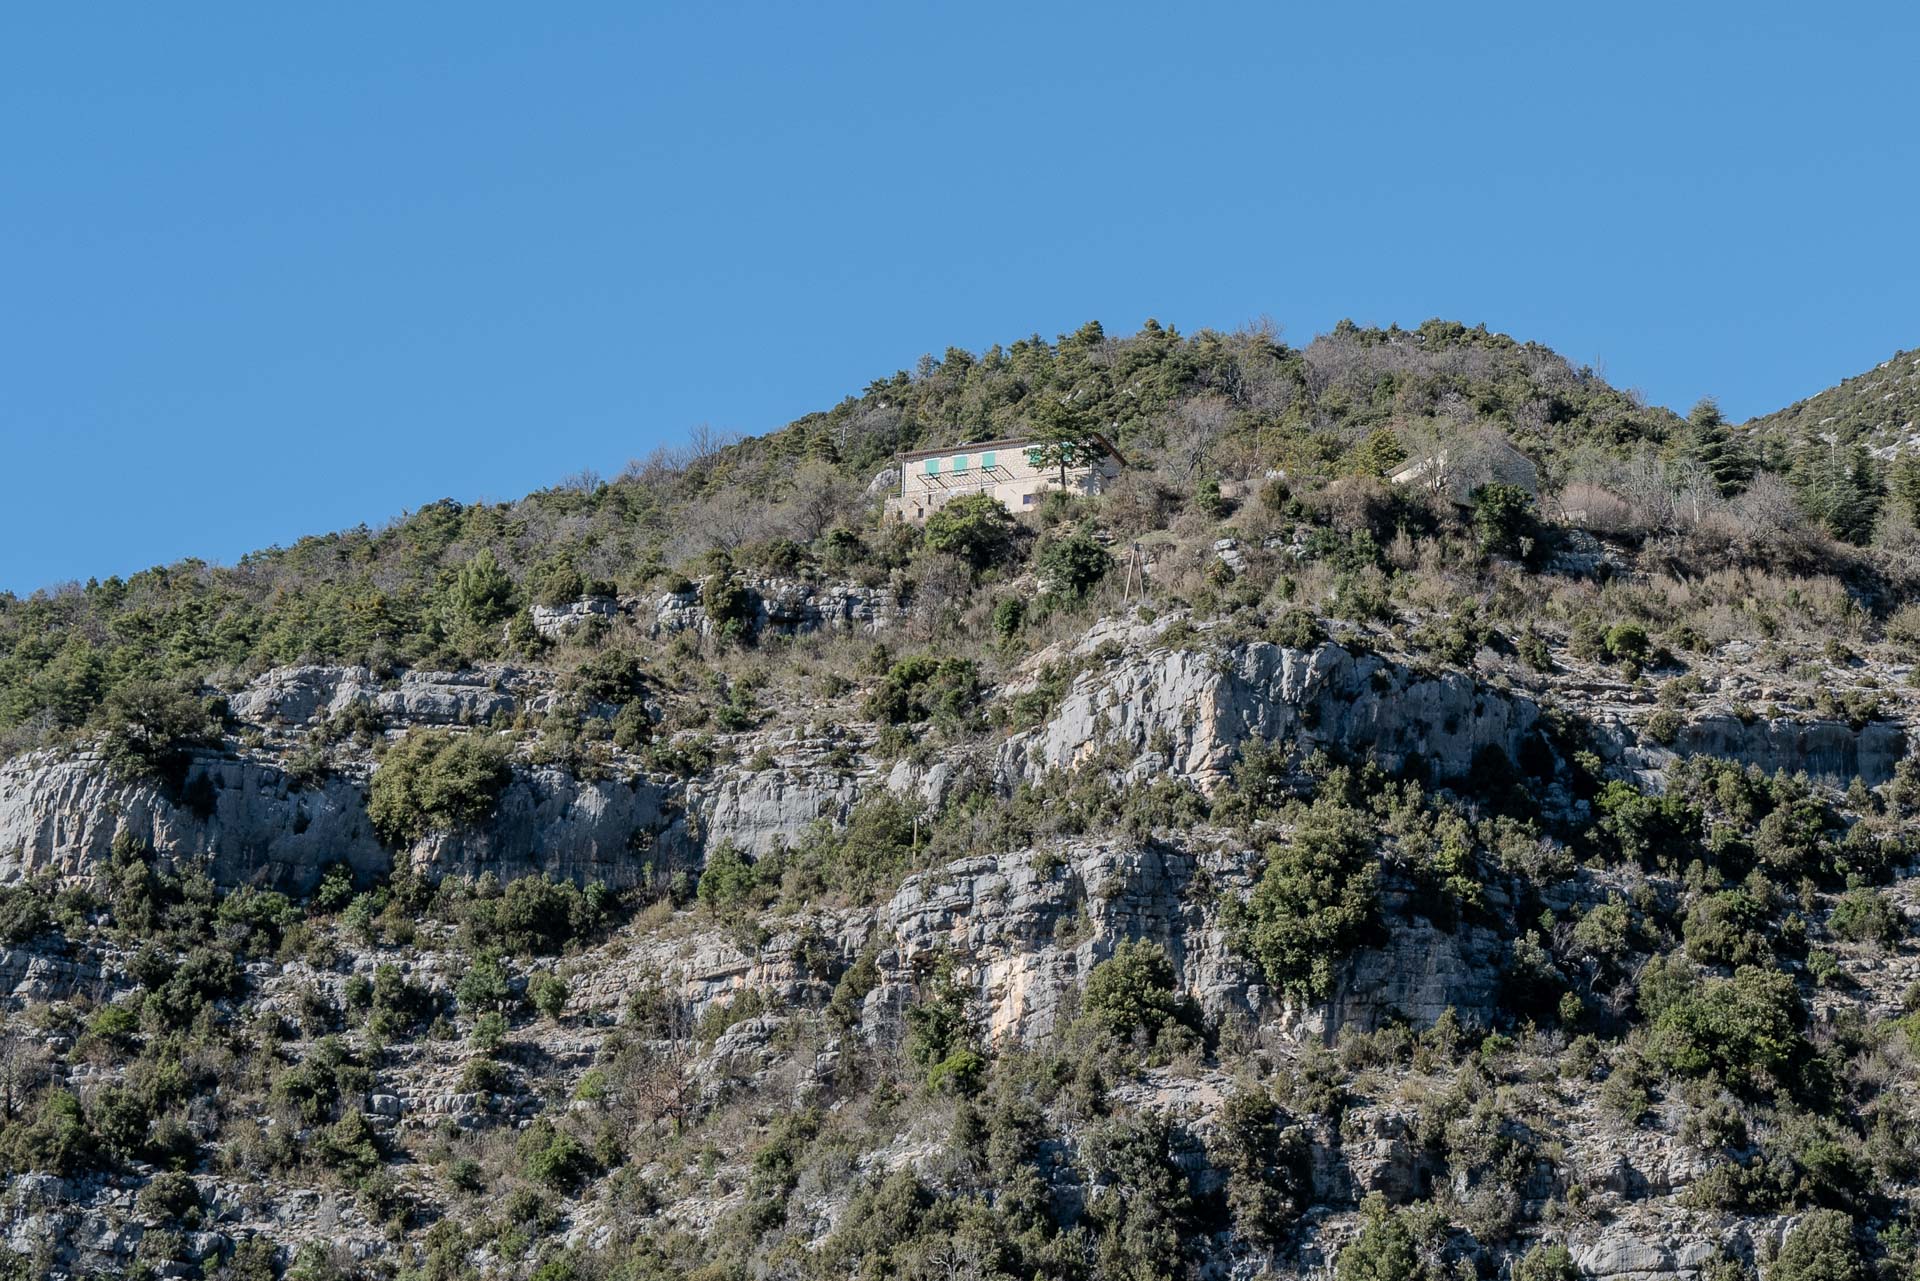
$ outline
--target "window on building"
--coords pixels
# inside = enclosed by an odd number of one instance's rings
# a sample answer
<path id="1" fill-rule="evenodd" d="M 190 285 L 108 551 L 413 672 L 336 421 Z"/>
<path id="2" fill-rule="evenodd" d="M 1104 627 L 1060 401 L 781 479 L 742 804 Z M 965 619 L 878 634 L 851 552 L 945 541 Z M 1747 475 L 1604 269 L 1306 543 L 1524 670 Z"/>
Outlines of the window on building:
<path id="1" fill-rule="evenodd" d="M 929 475 L 937 474 L 939 467 L 939 460 L 934 458 L 930 458 L 925 461 L 925 473 Z"/>
<path id="2" fill-rule="evenodd" d="M 983 469 L 990 470 L 994 468 L 996 455 L 992 452 L 987 452 L 982 455 L 981 460 L 981 465 Z"/>
<path id="3" fill-rule="evenodd" d="M 963 472 L 968 470 L 968 457 L 965 455 L 954 457 L 952 469 L 956 472 Z"/>

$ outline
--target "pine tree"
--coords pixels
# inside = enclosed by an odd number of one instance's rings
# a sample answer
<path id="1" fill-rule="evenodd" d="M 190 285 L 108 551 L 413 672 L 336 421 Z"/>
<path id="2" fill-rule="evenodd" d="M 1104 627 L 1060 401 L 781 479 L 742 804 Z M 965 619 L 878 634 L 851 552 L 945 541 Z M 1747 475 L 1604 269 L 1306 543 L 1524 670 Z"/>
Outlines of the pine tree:
<path id="1" fill-rule="evenodd" d="M 1862 445 L 1846 446 L 1815 440 L 1803 444 L 1788 475 L 1804 509 L 1835 537 L 1854 544 L 1864 544 L 1871 535 L 1885 492 L 1872 454 Z"/>
<path id="2" fill-rule="evenodd" d="M 1745 489 L 1756 471 L 1757 461 L 1745 440 L 1728 427 L 1715 400 L 1703 397 L 1694 407 L 1677 441 L 1676 455 L 1683 468 L 1703 475 L 1723 498 L 1733 497 Z"/>
<path id="3" fill-rule="evenodd" d="M 1888 490 L 1898 509 L 1913 525 L 1920 526 L 1920 454 L 1908 452 L 1896 456 L 1888 471 Z"/>
<path id="4" fill-rule="evenodd" d="M 1031 416 L 1033 443 L 1026 451 L 1030 463 L 1037 468 L 1057 467 L 1059 487 L 1066 488 L 1068 468 L 1084 465 L 1092 460 L 1098 448 L 1092 429 L 1085 424 L 1083 417 L 1069 406 L 1046 395 Z"/>
<path id="5" fill-rule="evenodd" d="M 1407 452 L 1389 429 L 1382 428 L 1373 432 L 1353 447 L 1348 456 L 1348 465 L 1355 474 L 1372 477 L 1386 476 L 1407 459 Z"/>
<path id="6" fill-rule="evenodd" d="M 500 567 L 491 550 L 483 547 L 458 571 L 453 587 L 452 598 L 461 615 L 476 625 L 483 626 L 496 622 L 512 613 L 514 585 L 511 578 Z"/>

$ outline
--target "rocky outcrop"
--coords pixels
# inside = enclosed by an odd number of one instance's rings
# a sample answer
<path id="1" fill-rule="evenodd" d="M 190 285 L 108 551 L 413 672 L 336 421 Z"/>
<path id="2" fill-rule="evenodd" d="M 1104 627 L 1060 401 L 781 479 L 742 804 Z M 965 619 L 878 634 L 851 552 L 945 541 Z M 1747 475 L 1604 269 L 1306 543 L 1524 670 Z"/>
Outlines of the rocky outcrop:
<path id="1" fill-rule="evenodd" d="M 747 629 L 755 634 L 774 633 L 799 634 L 821 630 L 877 633 L 896 627 L 906 616 L 906 608 L 892 588 L 844 584 L 823 584 L 794 579 L 766 579 L 743 582 L 748 598 Z M 683 592 L 663 594 L 652 603 L 651 633 L 657 636 L 686 631 L 708 636 L 715 630 L 696 588 Z"/>
<path id="2" fill-rule="evenodd" d="M 511 668 L 494 667 L 455 672 L 409 671 L 390 681 L 378 680 L 367 668 L 310 665 L 277 668 L 261 675 L 229 699 L 229 711 L 239 720 L 267 726 L 304 727 L 339 715 L 356 706 L 368 707 L 386 722 L 399 726 L 443 726 L 482 723 L 499 714 L 511 714 L 517 706 L 516 692 L 528 686 L 526 675 Z"/>
<path id="3" fill-rule="evenodd" d="M 1441 778 L 1463 776 L 1483 749 L 1494 748 L 1517 760 L 1540 715 L 1527 697 L 1486 688 L 1463 673 L 1421 674 L 1373 655 L 1355 655 L 1331 643 L 1307 652 L 1256 641 L 1218 652 L 1180 648 L 1137 651 L 1080 673 L 1047 723 L 1009 739 L 1000 750 L 995 773 L 1003 787 L 1036 779 L 1051 769 L 1071 768 L 1105 749 L 1120 746 L 1151 772 L 1178 773 L 1209 789 L 1224 779 L 1243 743 L 1250 740 L 1294 740 L 1304 748 L 1327 747 L 1358 755 L 1371 753 L 1390 769 L 1422 757 Z"/>
<path id="4" fill-rule="evenodd" d="M 1423 917 L 1409 915 L 1404 908 L 1391 914 L 1392 922 L 1379 945 L 1360 949 L 1337 971 L 1335 983 L 1325 1002 L 1306 1011 L 1303 1024 L 1330 1038 L 1343 1029 L 1370 1031 L 1392 1022 L 1404 1021 L 1416 1027 L 1428 1027 L 1450 1008 L 1467 1025 L 1490 1026 L 1495 1015 L 1502 945 L 1493 931 L 1464 922 L 1444 929 Z"/>
<path id="5" fill-rule="evenodd" d="M 65 876 L 86 876 L 108 859 L 115 836 L 124 833 L 171 861 L 200 863 L 220 884 L 263 884 L 302 893 L 312 888 L 328 865 L 343 860 L 365 877 L 384 873 L 393 861 L 367 817 L 367 786 L 357 774 L 341 773 L 303 784 L 273 766 L 251 758 L 204 755 L 191 760 L 182 786 L 118 779 L 97 756 L 60 758 L 42 752 L 0 764 L 0 880 L 46 871 Z M 622 888 L 649 882 L 677 866 L 697 865 L 675 785 L 644 778 L 585 780 L 556 768 L 517 769 L 492 818 L 475 829 L 433 834 L 405 854 L 409 865 L 427 874 L 547 875 Z"/>
<path id="6" fill-rule="evenodd" d="M 1582 1276 L 1608 1281 L 1689 1281 L 1700 1276 L 1701 1270 L 1722 1256 L 1724 1247 L 1721 1243 L 1700 1238 L 1673 1240 L 1648 1239 L 1625 1232 L 1611 1232 L 1590 1243 L 1576 1247 L 1571 1253 Z"/>
<path id="7" fill-rule="evenodd" d="M 1906 725 L 1893 721 L 1871 721 L 1857 728 L 1843 721 L 1788 717 L 1746 718 L 1714 711 L 1683 722 L 1667 745 L 1648 737 L 1644 724 L 1601 711 L 1592 717 L 1594 743 L 1604 761 L 1657 786 L 1674 759 L 1703 755 L 1736 761 L 1768 772 L 1806 773 L 1811 777 L 1845 786 L 1857 776 L 1873 787 L 1890 780 L 1910 747 Z"/>
<path id="8" fill-rule="evenodd" d="M 179 789 L 154 780 L 121 780 L 98 758 L 87 753 L 63 759 L 50 753 L 35 753 L 0 764 L 0 879 L 12 880 L 43 870 L 69 876 L 89 874 L 108 859 L 115 836 L 123 832 L 169 859 L 204 862 L 211 876 L 225 884 L 268 884 L 299 890 L 311 888 L 327 865 L 343 860 L 367 876 L 386 870 L 390 857 L 371 829 L 362 782 L 340 774 L 304 786 L 273 765 L 252 759 L 207 754 L 192 758 Z"/>
<path id="9" fill-rule="evenodd" d="M 1211 912 L 1187 891 L 1200 865 L 1193 855 L 1156 845 L 1074 843 L 1063 847 L 978 856 L 910 877 L 876 917 L 887 945 L 879 959 L 891 985 L 903 990 L 925 976 L 941 956 L 950 958 L 975 982 L 990 1039 L 1028 1040 L 1053 1028 L 1064 996 L 1122 940 L 1145 938 L 1165 946 L 1184 987 L 1213 1018 L 1231 1010 L 1246 1014 L 1258 1009 L 1264 991 L 1256 971 L 1231 951 Z M 1239 869 L 1215 869 L 1229 876 Z"/>
<path id="10" fill-rule="evenodd" d="M 413 870 L 431 876 L 493 874 L 504 880 L 535 874 L 623 888 L 656 882 L 689 857 L 683 817 L 671 786 L 640 776 L 622 779 L 583 780 L 559 768 L 518 769 L 500 798 L 495 815 L 477 828 L 429 835 L 405 855 Z"/>
<path id="11" fill-rule="evenodd" d="M 1418 1113 L 1404 1108 L 1384 1104 L 1349 1109 L 1341 1119 L 1340 1151 L 1345 1161 L 1332 1164 L 1331 1176 L 1315 1187 L 1316 1198 L 1339 1201 L 1356 1200 L 1377 1192 L 1392 1204 L 1404 1204 L 1430 1194 L 1436 1176 L 1442 1173 L 1420 1141 L 1417 1133 Z"/>
<path id="12" fill-rule="evenodd" d="M 69 999 L 81 991 L 95 996 L 102 990 L 110 992 L 119 985 L 97 957 L 86 955 L 51 954 L 28 947 L 0 947 L 0 998 L 20 1002 L 44 1002 Z"/>
<path id="13" fill-rule="evenodd" d="M 734 766 L 689 787 L 689 807 L 697 817 L 697 830 L 702 844 L 710 849 L 727 843 L 757 858 L 797 843 L 819 819 L 843 824 L 861 789 L 853 772 L 822 765 L 773 765 L 760 769 Z"/>
<path id="14" fill-rule="evenodd" d="M 555 606 L 535 604 L 528 610 L 533 629 L 542 637 L 549 640 L 561 640 L 590 625 L 611 623 L 621 615 L 621 604 L 610 596 L 593 596 Z"/>

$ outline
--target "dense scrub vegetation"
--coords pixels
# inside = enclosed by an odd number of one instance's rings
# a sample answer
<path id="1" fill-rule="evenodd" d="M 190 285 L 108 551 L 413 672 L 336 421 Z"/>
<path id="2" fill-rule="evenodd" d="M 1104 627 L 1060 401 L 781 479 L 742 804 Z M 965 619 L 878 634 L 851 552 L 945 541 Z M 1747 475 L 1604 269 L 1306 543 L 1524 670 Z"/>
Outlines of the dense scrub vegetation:
<path id="1" fill-rule="evenodd" d="M 218 568 L 192 561 L 20 598 L 0 595 L 0 734 L 16 749 L 74 729 L 150 723 L 154 732 L 125 740 L 137 757 L 194 739 L 194 726 L 162 703 L 168 685 L 229 682 L 273 664 L 313 661 L 442 666 L 539 651 L 523 610 L 603 591 L 664 590 L 706 574 L 707 608 L 730 635 L 745 634 L 736 574 L 823 573 L 946 587 L 952 562 L 977 575 L 1029 555 L 1068 594 L 1082 594 L 1104 571 L 1105 552 L 1064 528 L 1038 545 L 1000 513 L 963 501 L 919 534 L 875 528 L 865 486 L 897 450 L 1055 427 L 1102 430 L 1138 462 L 1099 512 L 1099 524 L 1124 537 L 1169 525 L 1183 508 L 1211 518 L 1230 512 L 1220 480 L 1284 472 L 1264 501 L 1373 544 L 1315 543 L 1316 554 L 1338 565 L 1361 613 L 1392 539 L 1433 533 L 1449 514 L 1377 482 L 1402 460 L 1447 454 L 1461 476 L 1484 464 L 1493 432 L 1532 459 L 1547 505 L 1619 536 L 1687 539 L 1690 562 L 1806 565 L 1819 533 L 1906 548 L 1919 489 L 1905 460 L 1887 466 L 1852 443 L 1729 427 L 1708 402 L 1686 420 L 1642 404 L 1539 346 L 1436 320 L 1412 331 L 1343 326 L 1297 349 L 1263 329 L 1184 336 L 1151 322 L 1133 338 L 1111 339 L 1094 323 L 1051 343 L 1035 337 L 976 355 L 954 349 L 765 437 L 730 443 L 703 432 L 690 448 L 661 451 L 608 483 L 587 474 L 511 505 L 431 504 L 386 527 L 313 537 Z M 1490 485 L 1472 515 L 1480 552 L 1511 556 L 1539 546 L 1528 496 L 1503 481 Z"/>
<path id="2" fill-rule="evenodd" d="M 1614 1141 L 1683 1144 L 1705 1169 L 1683 1196 L 1700 1213 L 1801 1215 L 1766 1278 L 1910 1274 L 1919 1115 L 1911 1092 L 1920 992 L 1893 1018 L 1866 1018 L 1849 978 L 1903 948 L 1920 776 L 1849 787 L 1697 757 L 1673 764 L 1660 792 L 1608 771 L 1577 721 L 1550 708 L 1520 759 L 1487 751 L 1468 771 L 1309 754 L 1290 741 L 1250 744 L 1214 792 L 1106 754 L 1005 790 L 964 768 L 933 805 L 884 788 L 758 853 L 724 843 L 627 895 L 551 880 L 366 878 L 335 865 L 307 897 L 229 886 L 124 837 L 92 883 L 0 886 L 0 940 L 57 955 L 125 955 L 130 994 L 30 1007 L 0 1057 L 0 1166 L 138 1181 L 152 1271 L 211 1215 L 191 1174 L 319 1185 L 404 1242 L 395 1275 L 449 1281 L 491 1269 L 548 1281 L 666 1277 L 1177 1277 L 1230 1240 L 1286 1258 L 1316 1218 L 1315 1162 L 1393 1110 L 1416 1185 L 1342 1203 L 1356 1221 L 1328 1258 L 1340 1281 L 1483 1274 L 1556 1281 L 1576 1275 L 1561 1238 L 1598 1221 L 1561 1135 L 1570 1110 Z M 1806 708 L 1735 708 L 1737 720 L 1802 711 L 1859 727 L 1881 716 L 1884 688 L 1827 677 L 1920 637 L 1909 569 L 1920 480 L 1855 440 L 1652 409 L 1538 346 L 1436 320 L 1414 330 L 1341 328 L 1296 349 L 1270 331 L 1069 335 L 929 360 L 763 439 L 695 446 L 503 505 L 433 504 L 387 527 L 305 540 L 222 569 L 190 563 L 0 603 L 0 729 L 6 750 L 97 740 L 113 770 L 179 788 L 193 752 L 281 749 L 295 789 L 348 761 L 371 768 L 369 818 L 391 848 L 487 826 L 517 768 L 547 765 L 585 779 L 777 770 L 775 726 L 832 742 L 809 767 L 828 772 L 959 761 L 1044 720 L 1118 649 L 1072 646 L 1097 618 L 1171 623 L 1150 643 L 1225 664 L 1244 642 L 1389 650 L 1408 665 L 1539 684 L 1568 669 L 1647 704 L 1650 741 L 1673 741 L 1716 647 L 1743 645 L 1747 668 L 1812 692 Z M 1181 866 L 1183 909 L 1217 911 L 1221 949 L 1279 1006 L 1329 1000 L 1353 956 L 1414 925 L 1476 940 L 1498 988 L 1493 1017 L 1349 1028 L 1306 1048 L 1190 999 L 1177 947 L 1129 937 L 1091 951 L 1057 1027 L 1028 1044 L 991 1036 L 953 956 L 926 956 L 868 1037 L 884 949 L 828 936 L 920 872 L 987 855 L 1030 855 L 1035 877 L 1072 885 L 1072 842 L 1126 842 Z M 554 677 L 546 710 L 402 734 L 361 706 L 286 744 L 238 733 L 221 696 L 268 666 L 309 660 L 366 664 L 376 684 L 403 668 L 536 661 Z M 1106 432 L 1135 464 L 1101 499 L 1051 498 L 1029 517 L 961 500 L 920 529 L 882 524 L 866 487 L 897 450 L 1027 431 Z M 747 985 L 699 1006 L 662 973 L 587 1017 L 580 998 L 635 947 L 711 934 L 752 958 L 778 943 L 784 996 Z M 753 580 L 794 575 L 888 587 L 917 606 L 885 639 L 757 635 Z M 371 1098 L 426 1053 L 450 1056 L 489 1124 L 402 1132 L 369 1121 Z M 650 643 L 603 624 L 543 640 L 528 611 L 620 591 L 698 601 L 712 629 Z M 717 1044 L 766 1030 L 783 1064 L 831 1064 L 817 1079 L 706 1067 Z M 1203 1079 L 1225 1101 L 1207 1117 L 1202 1181 L 1191 1131 L 1150 1102 Z M 367 1267 L 317 1246 L 293 1261 L 295 1277 L 351 1276 Z M 1093 938 L 1095 884 L 1051 938 L 1066 950 Z M 1396 467 L 1446 454 L 1455 483 L 1390 484 Z M 264 1278 L 273 1261 L 244 1245 L 207 1274 Z M 715 1222 L 698 1234 L 661 1211 L 712 1192 Z M 555 1058 L 587 1033 L 602 1037 L 592 1066 L 566 1079 Z M 1600 550 L 1636 572 L 1540 570 Z M 1136 542 L 1155 560 L 1150 596 L 1130 576 Z M 569 1236 L 585 1206 L 608 1232 Z M 1729 1255 L 1713 1281 L 1752 1275 Z"/>

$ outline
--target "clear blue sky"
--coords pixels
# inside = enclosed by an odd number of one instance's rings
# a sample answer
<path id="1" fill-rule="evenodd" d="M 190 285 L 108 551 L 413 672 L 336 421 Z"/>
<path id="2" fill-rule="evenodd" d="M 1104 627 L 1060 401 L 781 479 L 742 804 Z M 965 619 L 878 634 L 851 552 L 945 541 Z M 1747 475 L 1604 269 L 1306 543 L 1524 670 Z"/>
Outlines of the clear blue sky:
<path id="1" fill-rule="evenodd" d="M 702 422 L 755 433 L 824 406 L 930 351 L 1068 330 L 1090 318 L 1127 333 L 1150 315 L 1188 330 L 1271 315 L 1299 343 L 1341 318 L 1410 324 L 1438 314 L 1540 340 L 1665 404 L 1716 394 L 1733 417 L 1770 410 L 1920 342 L 1920 122 L 1913 89 L 1920 5 L 1460 5 L 469 5 L 15 5 L 0 16 L 0 588 L 20 590 L 197 555 L 227 563 L 248 549 L 395 514 L 434 498 L 511 498 L 589 465 L 605 472 Z"/>

